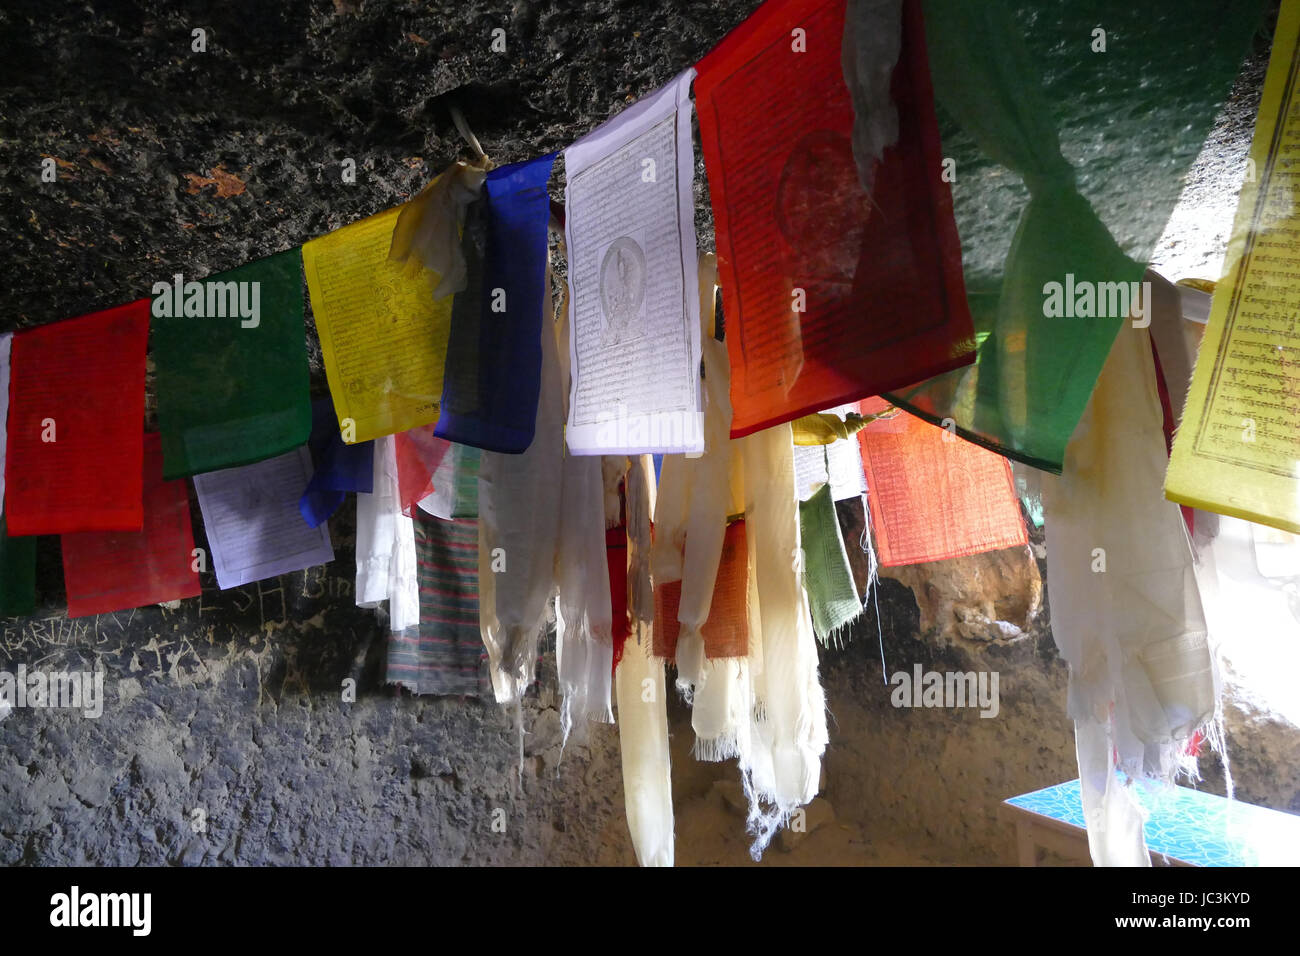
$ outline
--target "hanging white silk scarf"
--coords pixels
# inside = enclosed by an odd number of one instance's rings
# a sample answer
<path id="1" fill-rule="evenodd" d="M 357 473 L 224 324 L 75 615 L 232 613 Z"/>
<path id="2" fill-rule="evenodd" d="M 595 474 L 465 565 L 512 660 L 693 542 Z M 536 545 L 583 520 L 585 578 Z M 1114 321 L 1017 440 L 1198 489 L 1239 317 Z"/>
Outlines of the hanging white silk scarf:
<path id="1" fill-rule="evenodd" d="M 357 493 L 356 559 L 357 563 L 356 604 L 362 607 L 375 607 L 385 601 L 389 602 L 390 630 L 397 631 L 419 625 L 419 596 L 413 519 L 403 515 L 398 490 L 394 437 L 390 435 L 375 440 L 373 460 L 373 494 Z"/>
<path id="2" fill-rule="evenodd" d="M 557 666 L 561 692 L 561 728 L 565 741 L 574 726 L 583 727 L 588 719 L 612 724 L 611 698 L 612 655 L 610 586 L 605 543 L 605 514 L 601 456 L 564 456 L 560 527 L 555 569 L 557 585 Z"/>
<path id="3" fill-rule="evenodd" d="M 613 657 L 609 570 L 606 555 L 605 530 L 608 523 L 608 497 L 604 475 L 606 459 L 599 456 L 563 455 L 561 513 L 554 574 L 558 587 L 556 653 L 561 696 L 561 736 L 566 742 L 572 727 L 584 728 L 588 720 L 612 724 L 611 693 Z M 568 300 L 564 292 L 557 321 L 545 329 L 556 334 L 563 412 L 566 417 L 569 391 L 570 359 Z M 614 521 L 618 521 L 618 498 L 615 486 Z"/>
<path id="4" fill-rule="evenodd" d="M 627 479 L 628 575 L 628 604 L 632 630 L 624 645 L 616 676 L 618 717 L 627 820 L 637 861 L 641 866 L 672 866 L 674 859 L 674 832 L 669 744 L 666 709 L 667 693 L 663 661 L 650 657 L 653 602 L 650 580 L 650 516 L 654 511 L 655 475 L 648 455 L 634 457 Z"/>
<path id="5" fill-rule="evenodd" d="M 1142 810 L 1115 772 L 1122 772 L 1130 783 L 1146 777 L 1170 781 L 1180 772 L 1195 773 L 1195 759 L 1188 755 L 1189 740 L 1216 716 L 1216 681 L 1187 533 L 1179 507 L 1163 498 L 1163 481 L 1167 457 L 1149 333 L 1126 322 L 1115 340 L 1086 412 L 1068 446 L 1062 477 L 1044 479 L 1044 505 L 1053 635 L 1070 668 L 1069 713 L 1075 720 L 1084 807 L 1095 865 L 1149 865 L 1141 828 Z"/>
<path id="6" fill-rule="evenodd" d="M 757 860 L 777 830 L 797 808 L 809 802 L 817 794 L 822 754 L 828 741 L 824 694 L 818 678 L 817 647 L 807 598 L 799 579 L 800 537 L 790 424 L 764 430 L 741 439 L 751 582 L 750 677 L 753 687 L 752 763 L 741 771 L 750 800 L 749 827 L 755 839 L 750 854 Z"/>
<path id="7" fill-rule="evenodd" d="M 530 447 L 521 455 L 482 452 L 479 475 L 479 508 L 480 622 L 497 702 L 517 701 L 531 682 L 536 665 L 538 641 L 545 627 L 547 606 L 553 590 L 562 493 L 563 402 L 548 269 L 544 300 L 544 320 L 541 337 L 542 363 L 535 433 Z"/>
<path id="8" fill-rule="evenodd" d="M 1300 661 L 1300 537 L 1230 516 L 1195 510 L 1193 547 L 1197 557 L 1196 574 L 1209 627 L 1212 647 L 1221 653 L 1238 686 L 1247 687 L 1258 706 L 1281 714 L 1292 723 L 1300 723 L 1300 704 L 1292 690 Z M 1179 420 L 1210 307 L 1211 294 L 1200 289 L 1172 285 L 1154 273 L 1147 273 L 1154 293 L 1150 332 L 1155 341 L 1174 416 Z M 1221 749 L 1229 798 L 1234 794 L 1227 756 Z M 1209 741 L 1219 749 L 1223 743 L 1222 734 L 1210 734 Z"/>
<path id="9" fill-rule="evenodd" d="M 692 705 L 692 726 L 697 738 L 693 751 L 697 759 L 716 761 L 737 757 L 747 766 L 750 737 L 748 661 L 746 657 L 711 657 L 702 632 L 710 614 L 731 504 L 731 470 L 732 466 L 730 376 L 727 346 L 715 337 L 716 261 L 713 253 L 700 256 L 698 270 L 705 395 L 705 450 L 700 456 L 665 455 L 656 504 L 654 542 L 650 557 L 655 588 L 680 581 L 677 621 L 680 627 L 676 643 L 677 688 Z"/>

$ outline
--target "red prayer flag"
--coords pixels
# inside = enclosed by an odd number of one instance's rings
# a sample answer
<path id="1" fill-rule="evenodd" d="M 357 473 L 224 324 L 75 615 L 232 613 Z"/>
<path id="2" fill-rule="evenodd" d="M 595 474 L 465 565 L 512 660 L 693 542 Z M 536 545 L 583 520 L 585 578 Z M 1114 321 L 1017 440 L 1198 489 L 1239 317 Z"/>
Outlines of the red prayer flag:
<path id="1" fill-rule="evenodd" d="M 437 437 L 434 433 L 435 425 L 431 424 L 395 434 L 394 438 L 400 502 L 403 514 L 409 517 L 413 515 L 416 504 L 435 491 L 432 479 L 443 459 L 450 450 L 451 444 L 448 440 Z"/>
<path id="2" fill-rule="evenodd" d="M 155 432 L 143 438 L 143 529 L 137 532 L 103 531 L 63 534 L 62 549 L 69 618 L 106 613 L 200 595 L 200 579 L 192 564 L 194 546 L 187 485 L 184 480 L 164 481 L 161 439 Z"/>
<path id="3" fill-rule="evenodd" d="M 965 293 L 960 245 L 947 184 L 941 180 L 941 149 L 934 111 L 920 2 L 905 0 L 901 52 L 892 79 L 892 100 L 898 112 L 898 138 L 876 165 L 871 195 L 861 186 L 852 147 L 854 112 L 840 63 L 846 0 L 768 0 L 700 62 L 694 88 L 715 224 L 719 278 L 725 306 L 735 438 L 811 413 L 922 380 L 974 361 L 974 332 Z"/>
<path id="4" fill-rule="evenodd" d="M 142 526 L 142 438 L 146 352 L 150 318 L 148 299 L 17 333 L 13 338 L 6 464 L 6 515 L 10 535 L 57 534 L 97 530 L 140 530 Z"/>
<path id="5" fill-rule="evenodd" d="M 1009 463 L 1004 457 L 899 409 L 892 417 L 871 422 L 857 433 L 868 486 L 868 503 L 881 566 L 890 567 L 958 557 L 1027 544 L 1028 539 Z M 875 398 L 862 402 L 864 414 L 879 414 L 889 407 L 883 399 Z"/>

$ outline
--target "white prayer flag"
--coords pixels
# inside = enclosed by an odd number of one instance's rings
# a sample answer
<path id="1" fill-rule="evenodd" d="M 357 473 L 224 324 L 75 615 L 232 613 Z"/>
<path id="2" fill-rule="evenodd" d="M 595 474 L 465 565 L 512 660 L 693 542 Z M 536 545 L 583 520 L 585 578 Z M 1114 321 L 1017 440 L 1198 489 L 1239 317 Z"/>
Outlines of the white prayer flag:
<path id="1" fill-rule="evenodd" d="M 305 445 L 293 451 L 255 464 L 196 475 L 193 480 L 199 501 L 219 586 L 226 589 L 333 561 L 334 556 L 325 522 L 313 530 L 303 519 L 297 503 L 313 472 L 310 453 Z"/>
<path id="2" fill-rule="evenodd" d="M 700 378 L 700 334 L 692 183 L 694 168 L 689 90 L 695 71 L 691 69 L 566 148 L 566 224 L 572 372 L 567 433 L 568 449 L 575 455 L 701 452 L 704 446 Z"/>

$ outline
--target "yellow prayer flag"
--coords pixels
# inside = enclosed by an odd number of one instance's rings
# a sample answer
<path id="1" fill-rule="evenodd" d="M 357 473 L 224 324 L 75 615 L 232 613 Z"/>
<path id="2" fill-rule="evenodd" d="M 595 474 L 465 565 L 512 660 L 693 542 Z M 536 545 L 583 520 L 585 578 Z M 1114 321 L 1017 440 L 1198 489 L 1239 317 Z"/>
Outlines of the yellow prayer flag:
<path id="1" fill-rule="evenodd" d="M 439 277 L 425 270 L 409 270 L 389 260 L 390 245 L 401 206 L 375 215 L 303 244 L 302 256 L 311 303 L 321 342 L 327 379 L 344 439 L 360 442 L 435 422 L 438 418 L 451 316 L 452 296 L 434 302 L 433 287 Z M 355 432 L 348 429 L 346 419 L 355 422 Z"/>
<path id="2" fill-rule="evenodd" d="M 1173 501 L 1300 533 L 1300 209 L 1294 202 L 1300 167 L 1300 2 L 1283 0 L 1251 147 L 1249 170 L 1236 213 L 1224 280 L 1218 283 L 1165 482 L 1165 495 Z"/>

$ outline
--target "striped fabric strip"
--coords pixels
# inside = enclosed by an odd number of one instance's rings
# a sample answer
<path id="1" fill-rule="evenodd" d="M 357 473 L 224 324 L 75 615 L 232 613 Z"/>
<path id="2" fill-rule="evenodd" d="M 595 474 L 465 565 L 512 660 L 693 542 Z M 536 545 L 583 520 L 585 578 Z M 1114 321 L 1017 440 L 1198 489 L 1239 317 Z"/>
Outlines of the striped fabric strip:
<path id="1" fill-rule="evenodd" d="M 478 525 L 476 519 L 444 520 L 414 511 L 420 605 L 420 627 L 390 634 L 387 656 L 387 683 L 400 685 L 417 694 L 493 697 L 486 656 L 480 633 L 478 593 Z"/>

